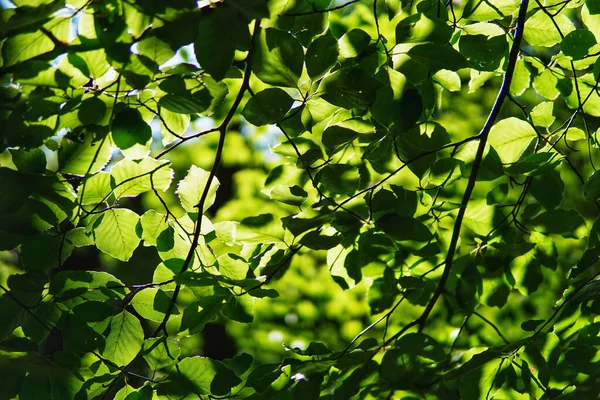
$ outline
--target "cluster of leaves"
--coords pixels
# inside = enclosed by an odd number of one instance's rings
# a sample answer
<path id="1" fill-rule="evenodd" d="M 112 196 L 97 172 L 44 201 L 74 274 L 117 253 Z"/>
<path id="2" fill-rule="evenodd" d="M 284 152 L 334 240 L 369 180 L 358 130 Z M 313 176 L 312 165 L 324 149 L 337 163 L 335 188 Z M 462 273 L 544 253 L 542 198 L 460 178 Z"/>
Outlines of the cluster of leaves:
<path id="1" fill-rule="evenodd" d="M 327 398 L 595 398 L 600 396 L 599 339 L 600 174 L 595 170 L 599 146 L 595 131 L 600 125 L 600 1 L 500 0 L 455 2 L 434 0 L 243 0 L 173 1 L 15 0 L 1 14 L 0 251 L 19 255 L 18 262 L 2 264 L 0 307 L 0 398 L 40 399 Z M 239 342 L 261 322 L 253 311 L 294 295 L 294 278 L 310 286 L 366 294 L 362 324 L 343 348 L 333 338 L 287 347 L 285 356 L 258 342 L 243 345 L 254 352 L 211 358 L 185 347 L 185 341 L 203 332 L 211 321 L 245 325 L 236 335 Z M 68 260 L 80 252 L 102 251 L 104 263 L 74 266 Z M 238 165 L 235 194 L 222 194 L 233 186 L 223 165 Z M 144 248 L 145 273 L 125 272 Z M 259 143 L 276 136 L 271 159 Z M 333 313 L 353 312 L 338 300 Z"/>

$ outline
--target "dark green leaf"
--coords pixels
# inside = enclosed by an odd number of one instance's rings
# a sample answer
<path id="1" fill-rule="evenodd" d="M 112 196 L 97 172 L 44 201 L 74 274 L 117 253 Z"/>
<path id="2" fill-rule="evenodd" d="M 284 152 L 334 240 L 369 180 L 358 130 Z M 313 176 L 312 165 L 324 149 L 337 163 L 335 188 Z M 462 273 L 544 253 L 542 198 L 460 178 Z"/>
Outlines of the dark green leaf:
<path id="1" fill-rule="evenodd" d="M 583 186 L 583 192 L 584 196 L 587 200 L 594 201 L 600 199 L 600 173 L 594 172 L 586 181 Z"/>
<path id="2" fill-rule="evenodd" d="M 551 234 L 573 234 L 577 228 L 585 223 L 581 215 L 574 210 L 557 209 L 551 212 L 546 212 L 533 219 L 532 223 L 540 227 L 541 231 Z"/>
<path id="3" fill-rule="evenodd" d="M 376 227 L 396 240 L 401 241 L 409 240 L 421 242 L 425 242 L 431 239 L 432 235 L 430 231 L 422 222 L 417 219 L 394 214 L 387 214 L 379 219 L 376 223 Z"/>
<path id="4" fill-rule="evenodd" d="M 251 124 L 258 126 L 276 123 L 280 121 L 290 109 L 294 101 L 286 92 L 278 88 L 269 88 L 258 93 L 250 99 L 243 110 L 242 114 Z"/>
<path id="5" fill-rule="evenodd" d="M 309 46 L 306 53 L 306 66 L 308 74 L 313 80 L 317 79 L 327 73 L 337 60 L 339 50 L 337 42 L 329 31 L 323 35 L 316 38 Z"/>
<path id="6" fill-rule="evenodd" d="M 327 235 L 317 231 L 313 231 L 308 233 L 301 238 L 299 242 L 300 243 L 309 248 L 317 250 L 326 250 L 330 249 L 334 247 L 340 242 L 342 238 L 339 234 L 332 235 Z"/>
<path id="7" fill-rule="evenodd" d="M 507 53 L 508 47 L 508 43 L 505 35 L 491 36 L 484 34 L 472 34 L 460 36 L 459 48 L 461 53 L 469 62 L 473 68 L 482 71 L 493 71 L 499 68 L 501 62 Z"/>
<path id="8" fill-rule="evenodd" d="M 188 94 L 174 95 L 168 94 L 160 98 L 159 103 L 158 101 L 159 106 L 175 113 L 186 114 L 202 113 L 208 110 L 213 99 L 209 91 L 204 89 L 192 94 Z"/>
<path id="9" fill-rule="evenodd" d="M 468 62 L 461 54 L 449 45 L 442 45 L 431 43 L 424 44 L 420 44 L 409 49 L 406 54 L 407 54 L 412 58 L 420 62 L 428 68 L 432 74 L 442 69 L 445 69 L 453 71 L 468 67 Z"/>
<path id="10" fill-rule="evenodd" d="M 137 145 L 141 145 L 145 146 L 150 140 L 152 136 L 151 128 L 146 123 L 137 109 L 129 108 L 125 108 L 118 113 L 113 120 L 111 126 L 112 137 L 115 143 L 120 149 L 125 150 L 129 149 Z"/>
<path id="11" fill-rule="evenodd" d="M 78 115 L 80 121 L 85 125 L 90 124 L 94 124 L 98 123 L 103 120 L 107 110 L 107 106 L 102 100 L 95 96 L 87 99 L 82 102 L 79 108 Z"/>
<path id="12" fill-rule="evenodd" d="M 545 320 L 530 320 L 523 322 L 521 325 L 521 329 L 527 332 L 531 332 L 535 331 L 537 327 L 541 324 L 545 322 Z"/>
<path id="13" fill-rule="evenodd" d="M 549 170 L 544 173 L 533 178 L 530 185 L 530 192 L 535 198 L 539 202 L 543 205 L 546 210 L 551 211 L 555 209 L 561 202 L 563 197 L 564 185 L 559 172 L 555 170 Z"/>
<path id="14" fill-rule="evenodd" d="M 562 39 L 560 46 L 562 53 L 575 60 L 583 59 L 588 53 L 591 47 L 597 43 L 594 34 L 588 30 L 584 29 L 578 29 L 571 32 Z"/>
<path id="15" fill-rule="evenodd" d="M 223 79 L 227 73 L 233 61 L 236 48 L 246 48 L 250 38 L 247 25 L 235 8 L 227 7 L 217 7 L 215 10 L 207 12 L 200 20 L 198 28 L 198 37 L 194 43 L 194 48 L 197 59 L 201 67 L 209 73 L 215 80 L 219 81 Z M 226 25 L 228 29 L 223 29 Z"/>

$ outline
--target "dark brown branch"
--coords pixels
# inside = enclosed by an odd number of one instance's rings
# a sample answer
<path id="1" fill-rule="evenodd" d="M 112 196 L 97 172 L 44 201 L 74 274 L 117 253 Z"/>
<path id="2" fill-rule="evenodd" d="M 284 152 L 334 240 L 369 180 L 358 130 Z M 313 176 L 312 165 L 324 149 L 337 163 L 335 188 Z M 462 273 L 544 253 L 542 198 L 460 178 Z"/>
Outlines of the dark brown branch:
<path id="1" fill-rule="evenodd" d="M 220 164 L 228 126 L 235 114 L 243 98 L 246 91 L 248 90 L 251 73 L 252 50 L 251 48 L 246 61 L 246 69 L 244 73 L 243 81 L 238 93 L 228 113 L 223 121 L 218 128 L 220 134 L 214 162 L 199 202 L 196 206 L 198 209 L 198 217 L 196 223 L 191 245 L 181 270 L 180 273 L 187 271 L 191 264 L 195 254 L 195 250 L 199 243 L 202 221 L 202 217 L 204 205 L 209 193 L 211 184 L 216 175 L 217 170 Z M 155 336 L 162 330 L 166 329 L 166 324 L 175 306 L 181 288 L 181 284 L 177 284 L 174 290 L 169 307 L 162 321 L 152 335 Z M 256 20 L 253 35 L 253 44 L 258 35 L 260 28 L 260 22 Z"/>
<path id="2" fill-rule="evenodd" d="M 514 39 L 510 52 L 508 66 L 498 95 L 486 122 L 478 136 L 479 140 L 477 151 L 471 172 L 455 222 L 452 236 L 450 242 L 443 272 L 437 287 L 433 295 L 422 314 L 418 319 L 419 331 L 423 330 L 428 317 L 444 290 L 447 281 L 449 277 L 459 238 L 463 220 L 469 202 L 476 183 L 478 174 L 483 158 L 486 145 L 490 131 L 495 122 L 508 95 L 514 72 L 522 38 L 529 0 L 521 0 Z"/>

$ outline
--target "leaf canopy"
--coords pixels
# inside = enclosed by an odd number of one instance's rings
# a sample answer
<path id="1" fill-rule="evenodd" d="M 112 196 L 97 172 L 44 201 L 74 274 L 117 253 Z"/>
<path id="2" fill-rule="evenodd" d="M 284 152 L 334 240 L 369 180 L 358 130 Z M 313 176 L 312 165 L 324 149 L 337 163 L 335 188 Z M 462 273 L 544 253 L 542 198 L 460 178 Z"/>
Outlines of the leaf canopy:
<path id="1" fill-rule="evenodd" d="M 15 0 L 0 3 L 0 383 L 1 399 L 181 399 L 204 398 L 297 399 L 383 399 L 600 398 L 598 371 L 600 221 L 600 176 L 597 171 L 600 104 L 600 1 L 469 0 L 461 2 L 382 0 L 251 0 L 55 1 Z"/>

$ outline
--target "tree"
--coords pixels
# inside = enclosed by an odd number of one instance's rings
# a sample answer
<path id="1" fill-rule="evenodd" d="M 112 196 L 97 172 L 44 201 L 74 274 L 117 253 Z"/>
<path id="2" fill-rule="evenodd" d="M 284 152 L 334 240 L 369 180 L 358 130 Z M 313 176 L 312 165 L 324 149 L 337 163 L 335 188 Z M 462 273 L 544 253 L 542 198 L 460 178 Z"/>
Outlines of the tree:
<path id="1" fill-rule="evenodd" d="M 600 175 L 594 166 L 598 163 L 600 12 L 598 1 L 469 0 L 465 2 L 378 0 L 302 0 L 52 1 L 14 0 L 2 10 L 0 172 L 0 340 L 1 398 L 37 399 L 330 398 L 442 399 L 599 398 L 599 337 Z"/>

